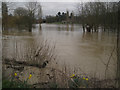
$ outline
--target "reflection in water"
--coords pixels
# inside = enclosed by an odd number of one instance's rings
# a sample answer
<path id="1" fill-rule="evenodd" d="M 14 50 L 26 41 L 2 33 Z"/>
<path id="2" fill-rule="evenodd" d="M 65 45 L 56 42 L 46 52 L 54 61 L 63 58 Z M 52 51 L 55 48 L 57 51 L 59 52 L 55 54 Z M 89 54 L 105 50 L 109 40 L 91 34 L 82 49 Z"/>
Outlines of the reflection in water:
<path id="1" fill-rule="evenodd" d="M 52 43 L 50 44 L 56 43 L 56 54 L 58 55 L 57 60 L 60 66 L 61 64 L 61 66 L 65 63 L 70 66 L 73 67 L 80 67 L 85 73 L 90 74 L 95 72 L 97 76 L 99 76 L 104 77 L 104 73 L 105 67 L 104 63 L 107 63 L 108 60 L 111 53 L 111 52 L 116 44 L 116 36 L 114 33 L 110 33 L 109 31 L 109 36 L 107 32 L 101 32 L 103 31 L 97 32 L 92 32 L 94 33 L 86 32 L 82 32 L 82 26 L 80 25 L 72 25 L 74 24 L 69 25 L 65 25 L 59 24 L 61 25 L 51 24 L 42 24 L 42 26 L 40 29 L 39 25 L 35 25 L 38 27 L 32 30 L 34 31 L 31 33 L 25 32 L 20 32 L 14 31 L 15 35 L 15 38 L 18 45 L 19 48 L 20 46 L 20 50 L 25 52 L 24 45 L 31 45 L 31 42 L 36 41 L 34 42 L 38 42 L 43 39 L 42 38 L 46 39 Z M 3 37 L 8 37 L 8 38 L 3 40 L 3 53 L 4 57 L 7 57 L 13 55 L 14 45 L 13 32 L 9 32 L 5 31 L 3 34 Z M 110 70 L 110 72 L 108 72 L 110 78 L 115 76 L 115 74 L 116 54 L 114 53 L 113 53 L 111 61 L 109 66 Z"/>
<path id="2" fill-rule="evenodd" d="M 62 30 L 67 31 L 74 31 L 74 24 L 69 24 L 71 25 L 67 24 L 65 25 L 58 25 L 57 28 L 58 31 L 64 31 Z"/>
<path id="3" fill-rule="evenodd" d="M 66 25 L 66 30 L 69 31 L 69 24 Z"/>
<path id="4" fill-rule="evenodd" d="M 58 31 L 62 30 L 61 29 L 60 24 L 58 27 Z"/>
<path id="5" fill-rule="evenodd" d="M 88 32 L 83 32 L 83 37 L 85 40 L 89 40 L 87 39 L 92 40 L 92 33 Z"/>
<path id="6" fill-rule="evenodd" d="M 71 24 L 71 31 L 74 31 L 74 24 Z"/>
<path id="7" fill-rule="evenodd" d="M 42 30 L 41 24 L 39 24 L 39 30 Z"/>

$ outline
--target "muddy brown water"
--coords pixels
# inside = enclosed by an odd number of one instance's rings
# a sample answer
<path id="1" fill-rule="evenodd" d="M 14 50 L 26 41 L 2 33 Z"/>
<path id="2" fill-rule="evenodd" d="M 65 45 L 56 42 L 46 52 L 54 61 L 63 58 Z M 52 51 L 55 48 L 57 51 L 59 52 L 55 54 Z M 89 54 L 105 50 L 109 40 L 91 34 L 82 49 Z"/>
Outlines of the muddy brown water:
<path id="1" fill-rule="evenodd" d="M 76 68 L 76 70 L 74 72 L 75 74 L 79 72 L 79 73 L 82 72 L 87 73 L 85 74 L 95 75 L 100 78 L 104 78 L 105 77 L 105 73 L 106 65 L 109 59 L 109 58 L 111 59 L 110 60 L 108 67 L 107 76 L 110 78 L 114 78 L 116 74 L 116 59 L 117 61 L 116 54 L 116 34 L 112 32 L 105 32 L 100 29 L 99 30 L 98 32 L 92 32 L 94 33 L 87 32 L 83 32 L 82 30 L 82 26 L 80 25 L 64 25 L 58 24 L 60 25 L 54 24 L 42 24 L 40 29 L 38 24 L 37 24 L 35 29 L 34 27 L 32 32 L 28 32 L 24 30 L 20 31 L 15 30 L 3 31 L 2 38 L 2 51 L 3 57 L 7 58 L 11 58 L 16 56 L 16 52 L 20 53 L 21 52 L 25 52 L 24 45 L 31 45 L 32 42 L 38 42 L 43 39 L 48 41 L 51 45 L 55 45 L 55 52 L 57 56 L 57 63 L 60 67 L 61 68 L 65 66 L 71 68 Z M 15 47 L 17 42 L 17 46 L 18 50 L 16 51 Z M 112 53 L 112 57 L 111 58 L 110 57 L 111 56 L 111 52 Z"/>

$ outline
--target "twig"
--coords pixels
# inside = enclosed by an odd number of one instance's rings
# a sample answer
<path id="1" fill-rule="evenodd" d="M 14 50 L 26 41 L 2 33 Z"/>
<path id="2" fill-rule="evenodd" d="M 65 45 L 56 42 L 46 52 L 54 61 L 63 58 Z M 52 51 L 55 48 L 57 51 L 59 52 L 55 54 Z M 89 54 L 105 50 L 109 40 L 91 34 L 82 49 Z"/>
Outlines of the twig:
<path id="1" fill-rule="evenodd" d="M 106 76 L 109 64 L 112 56 L 115 49 L 115 45 L 112 51 L 110 56 L 106 65 L 105 74 L 105 78 L 106 80 Z"/>

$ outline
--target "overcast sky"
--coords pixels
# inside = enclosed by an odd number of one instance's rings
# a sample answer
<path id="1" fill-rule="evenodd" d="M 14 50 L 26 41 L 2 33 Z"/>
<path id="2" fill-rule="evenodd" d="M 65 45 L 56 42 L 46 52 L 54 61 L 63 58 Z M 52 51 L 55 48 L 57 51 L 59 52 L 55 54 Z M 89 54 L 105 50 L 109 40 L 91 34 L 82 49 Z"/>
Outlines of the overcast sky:
<path id="1" fill-rule="evenodd" d="M 41 2 L 42 8 L 42 12 L 44 17 L 48 15 L 56 15 L 58 11 L 59 13 L 59 11 L 62 12 L 66 12 L 67 9 L 70 13 L 71 12 L 73 11 L 76 15 L 76 9 L 77 3 L 82 2 L 95 1 L 99 1 L 97 0 L 37 0 L 39 2 Z M 25 2 L 36 1 L 36 0 L 3 0 L 6 1 L 13 2 L 17 2 L 16 5 L 12 5 L 15 7 L 22 7 L 23 5 L 24 4 L 20 2 Z M 118 1 L 120 0 L 118 0 L 100 0 L 103 1 L 115 1 L 113 2 Z"/>
<path id="2" fill-rule="evenodd" d="M 66 12 L 67 9 L 70 13 L 71 12 L 74 11 L 75 13 L 77 3 L 73 2 L 43 2 L 41 3 L 43 12 L 43 16 L 50 15 L 56 15 L 58 11 L 59 13 L 59 11 L 62 12 Z"/>
<path id="3" fill-rule="evenodd" d="M 75 2 L 42 2 L 40 3 L 42 7 L 42 13 L 44 17 L 48 15 L 56 15 L 59 11 L 62 12 L 66 12 L 67 9 L 69 12 L 73 12 L 71 11 L 76 12 L 75 9 L 76 11 L 76 7 L 77 3 Z M 20 7 L 22 7 L 26 5 L 22 2 L 16 2 L 15 4 L 11 5 L 13 8 Z"/>

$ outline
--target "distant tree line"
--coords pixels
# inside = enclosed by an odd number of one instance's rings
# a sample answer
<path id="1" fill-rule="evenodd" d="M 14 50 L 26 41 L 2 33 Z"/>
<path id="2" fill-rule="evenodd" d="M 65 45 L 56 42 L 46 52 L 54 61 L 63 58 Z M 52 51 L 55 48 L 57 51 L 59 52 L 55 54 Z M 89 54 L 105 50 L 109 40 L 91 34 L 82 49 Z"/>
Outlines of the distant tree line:
<path id="1" fill-rule="evenodd" d="M 45 17 L 47 18 L 45 19 L 46 23 L 52 23 L 56 22 L 65 23 L 73 23 L 74 13 L 72 11 L 69 15 L 69 11 L 66 11 L 66 13 L 64 12 L 59 12 L 55 15 L 57 16 L 49 16 L 51 15 Z"/>
<path id="2" fill-rule="evenodd" d="M 31 32 L 34 22 L 35 24 L 37 20 L 39 24 L 40 22 L 41 24 L 41 17 L 42 19 L 41 13 L 42 15 L 41 5 L 37 2 L 32 2 L 26 3 L 25 7 L 17 7 L 17 8 L 13 10 L 13 14 L 8 14 L 9 10 L 8 9 L 7 3 L 6 2 L 2 2 L 2 30 L 7 30 L 7 29 L 15 27 L 14 28 L 22 29 L 26 29 L 30 31 Z"/>

